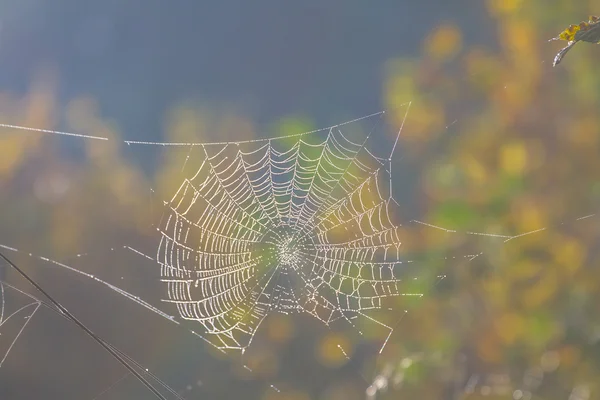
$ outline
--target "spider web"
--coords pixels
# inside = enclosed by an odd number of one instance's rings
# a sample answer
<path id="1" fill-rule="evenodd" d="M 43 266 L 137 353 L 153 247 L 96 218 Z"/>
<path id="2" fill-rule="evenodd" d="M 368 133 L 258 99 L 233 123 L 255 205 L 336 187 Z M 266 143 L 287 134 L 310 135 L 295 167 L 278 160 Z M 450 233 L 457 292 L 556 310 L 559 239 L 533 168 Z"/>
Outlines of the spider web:
<path id="1" fill-rule="evenodd" d="M 41 305 L 40 301 L 23 291 L 7 283 L 0 281 L 0 369 L 8 357 L 10 352 L 32 318 Z M 4 267 L 0 265 L 0 274 Z"/>
<path id="2" fill-rule="evenodd" d="M 166 284 L 166 296 L 163 301 L 174 305 L 180 318 L 175 317 L 135 295 L 83 270 L 47 257 L 28 253 L 24 254 L 95 281 L 176 324 L 186 320 L 201 323 L 204 332 L 189 331 L 220 350 L 247 350 L 262 321 L 271 313 L 307 313 L 328 326 L 341 319 L 356 327 L 352 319 L 361 316 L 389 330 L 382 349 L 394 329 L 367 313 L 382 308 L 385 299 L 403 295 L 422 296 L 418 293 L 405 293 L 400 290 L 401 244 L 393 212 L 398 205 L 391 195 L 391 160 L 398 136 L 390 153 L 383 157 L 376 156 L 367 145 L 385 113 L 379 112 L 324 129 L 276 138 L 216 143 L 164 143 L 124 141 L 131 145 L 190 146 L 190 152 L 184 164 L 185 169 L 193 149 L 200 149 L 203 160 L 199 168 L 186 178 L 170 200 L 164 202 L 165 212 L 157 229 L 160 235 L 156 257 L 151 257 L 127 245 L 120 247 L 158 263 L 162 282 Z M 102 141 L 107 138 L 73 133 L 3 124 L 2 127 Z M 366 135 L 359 129 L 351 130 L 361 121 L 370 121 L 374 128 Z M 1 245 L 6 250 L 21 253 L 17 248 Z M 338 345 L 341 352 L 348 358 L 344 349 Z"/>
<path id="3" fill-rule="evenodd" d="M 392 197 L 390 187 L 392 154 L 378 158 L 366 147 L 370 134 L 360 142 L 353 141 L 342 131 L 345 126 L 339 125 L 328 129 L 324 140 L 312 133 L 283 138 L 200 145 L 205 160 L 191 178 L 185 179 L 173 197 L 165 203 L 167 211 L 159 229 L 161 237 L 157 255 L 163 281 L 168 285 L 166 302 L 175 304 L 182 319 L 199 322 L 217 348 L 246 350 L 262 322 L 272 312 L 292 313 L 305 312 L 327 325 L 341 319 L 351 322 L 353 316 L 363 316 L 387 328 L 391 333 L 393 329 L 367 314 L 370 310 L 382 309 L 383 298 L 403 295 L 399 271 L 403 266 L 400 250 L 401 240 L 393 211 L 398 205 Z M 368 117 L 380 119 L 382 112 Z"/>

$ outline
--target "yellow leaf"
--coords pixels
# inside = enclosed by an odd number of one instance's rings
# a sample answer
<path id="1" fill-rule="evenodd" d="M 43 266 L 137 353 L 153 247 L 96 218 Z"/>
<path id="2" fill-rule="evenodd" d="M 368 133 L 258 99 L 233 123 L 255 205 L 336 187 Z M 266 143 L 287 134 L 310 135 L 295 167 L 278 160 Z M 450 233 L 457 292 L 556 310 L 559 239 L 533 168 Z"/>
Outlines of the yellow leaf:
<path id="1" fill-rule="evenodd" d="M 501 148 L 500 159 L 501 166 L 503 170 L 512 175 L 521 175 L 526 167 L 528 155 L 527 150 L 522 142 L 516 142 L 514 143 L 510 143 L 505 145 Z"/>
<path id="2" fill-rule="evenodd" d="M 581 26 L 577 25 L 571 24 L 568 28 L 561 32 L 557 38 L 558 40 L 573 41 L 575 38 L 575 34 L 579 31 L 580 27 Z"/>
<path id="3" fill-rule="evenodd" d="M 523 0 L 489 0 L 488 7 L 492 13 L 498 15 L 514 13 L 518 11 L 522 7 Z"/>
<path id="4" fill-rule="evenodd" d="M 559 265 L 564 266 L 564 270 L 568 273 L 574 273 L 582 266 L 586 256 L 586 248 L 579 242 L 572 238 L 561 238 L 560 241 L 551 247 L 555 260 Z"/>
<path id="5" fill-rule="evenodd" d="M 456 54 L 462 48 L 462 33 L 456 26 L 450 25 L 446 25 L 438 28 L 428 39 L 425 45 L 426 51 L 431 57 L 439 61 L 445 60 Z"/>
<path id="6" fill-rule="evenodd" d="M 557 37 L 552 40 L 562 40 L 569 41 L 579 40 L 591 42 L 595 42 L 599 41 L 595 38 L 588 37 L 583 33 L 591 30 L 597 26 L 600 22 L 600 17 L 596 16 L 590 16 L 588 21 L 583 21 L 576 25 L 572 24 L 558 35 Z"/>
<path id="7" fill-rule="evenodd" d="M 488 179 L 488 175 L 485 168 L 479 160 L 472 156 L 466 156 L 464 160 L 463 159 L 464 168 L 467 174 L 472 181 L 477 184 L 482 184 Z"/>
<path id="8" fill-rule="evenodd" d="M 504 344 L 512 345 L 521 336 L 525 330 L 525 321 L 523 317 L 516 313 L 508 313 L 503 315 L 496 319 L 495 324 L 496 332 L 497 334 Z"/>

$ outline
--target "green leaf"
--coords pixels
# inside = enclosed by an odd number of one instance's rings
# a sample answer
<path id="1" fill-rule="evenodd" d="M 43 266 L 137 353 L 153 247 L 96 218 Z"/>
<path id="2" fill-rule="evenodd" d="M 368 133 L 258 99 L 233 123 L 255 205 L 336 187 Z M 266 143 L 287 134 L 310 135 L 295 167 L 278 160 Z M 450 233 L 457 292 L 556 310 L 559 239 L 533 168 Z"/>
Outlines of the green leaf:
<path id="1" fill-rule="evenodd" d="M 452 200 L 442 203 L 433 213 L 435 224 L 448 229 L 455 229 L 459 230 L 471 226 L 476 217 L 476 216 L 471 207 L 466 202 L 458 200 Z"/>

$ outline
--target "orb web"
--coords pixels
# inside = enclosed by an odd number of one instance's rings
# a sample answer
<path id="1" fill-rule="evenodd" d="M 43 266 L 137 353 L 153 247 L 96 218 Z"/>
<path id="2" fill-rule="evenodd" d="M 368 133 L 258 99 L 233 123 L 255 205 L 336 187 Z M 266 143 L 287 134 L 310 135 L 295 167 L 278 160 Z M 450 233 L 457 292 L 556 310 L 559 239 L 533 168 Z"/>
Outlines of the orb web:
<path id="1" fill-rule="evenodd" d="M 379 158 L 367 147 L 371 133 L 358 141 L 346 134 L 344 124 L 328 128 L 325 139 L 314 132 L 281 138 L 201 145 L 203 160 L 193 175 L 185 179 L 171 199 L 165 203 L 166 212 L 159 230 L 161 235 L 157 256 L 163 281 L 167 286 L 166 302 L 174 304 L 182 318 L 199 322 L 212 342 L 219 348 L 244 350 L 251 342 L 261 323 L 270 312 L 307 313 L 327 325 L 337 320 L 362 315 L 372 320 L 365 312 L 382 308 L 383 298 L 409 294 L 401 291 L 399 270 L 402 266 L 398 225 L 394 220 L 394 208 L 398 206 L 391 194 L 391 154 Z M 383 112 L 370 117 L 380 119 Z M 389 326 L 372 319 L 391 331 Z"/>

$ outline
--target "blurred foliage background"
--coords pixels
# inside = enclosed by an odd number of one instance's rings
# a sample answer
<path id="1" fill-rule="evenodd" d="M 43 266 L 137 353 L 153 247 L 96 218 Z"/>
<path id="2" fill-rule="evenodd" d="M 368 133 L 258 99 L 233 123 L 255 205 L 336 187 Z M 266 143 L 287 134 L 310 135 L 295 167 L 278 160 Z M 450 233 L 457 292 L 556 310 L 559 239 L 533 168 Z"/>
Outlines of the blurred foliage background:
<path id="1" fill-rule="evenodd" d="M 419 311 L 408 315 L 414 319 L 399 334 L 398 355 L 371 389 L 381 386 L 401 387 L 385 398 L 411 397 L 426 398 L 494 398 L 585 399 L 598 397 L 599 358 L 598 291 L 598 222 L 596 218 L 577 219 L 596 212 L 599 197 L 598 122 L 595 110 L 599 82 L 593 66 L 597 56 L 593 47 L 581 49 L 560 68 L 551 68 L 552 51 L 558 50 L 542 44 L 568 20 L 576 22 L 597 11 L 598 4 L 559 2 L 487 1 L 488 15 L 493 18 L 498 40 L 497 48 L 464 46 L 461 29 L 453 25 L 438 26 L 423 43 L 423 56 L 416 60 L 393 60 L 386 89 L 390 109 L 408 92 L 414 107 L 406 127 L 405 143 L 419 149 L 414 159 L 422 168 L 420 199 L 427 222 L 464 232 L 485 232 L 512 236 L 537 231 L 512 240 L 449 234 L 448 252 L 461 248 L 479 256 L 468 262 L 439 266 L 449 278 L 422 302 Z M 430 235 L 420 235 L 419 247 L 439 246 L 429 240 Z M 445 146 L 442 157 L 439 151 L 440 142 Z"/>
<path id="2" fill-rule="evenodd" d="M 238 362 L 210 350 L 196 338 L 85 279 L 26 255 L 30 252 L 63 262 L 149 299 L 161 297 L 157 268 L 122 250 L 124 242 L 152 255 L 156 220 L 163 200 L 181 184 L 181 164 L 190 149 L 140 148 L 115 140 L 132 137 L 104 114 L 94 99 L 79 95 L 59 109 L 56 98 L 61 82 L 56 71 L 44 67 L 24 97 L 0 93 L 0 123 L 64 130 L 116 139 L 102 143 L 4 128 L 0 132 L 0 244 L 23 250 L 12 257 L 103 337 L 123 349 L 188 398 L 326 399 L 403 398 L 444 399 L 555 399 L 586 400 L 600 396 L 600 326 L 599 217 L 595 215 L 600 194 L 600 114 L 600 78 L 594 66 L 600 59 L 600 49 L 590 44 L 579 44 L 556 69 L 551 62 L 560 45 L 546 42 L 568 26 L 600 11 L 599 1 L 486 0 L 478 9 L 464 9 L 467 18 L 437 22 L 417 39 L 419 54 L 390 56 L 382 66 L 381 93 L 390 125 L 401 126 L 409 100 L 412 104 L 401 135 L 401 149 L 393 165 L 401 180 L 394 185 L 395 197 L 406 201 L 406 220 L 425 221 L 457 232 L 445 232 L 417 224 L 406 224 L 405 250 L 423 257 L 420 286 L 427 295 L 418 301 L 398 301 L 396 319 L 408 308 L 381 357 L 376 357 L 376 343 L 361 343 L 350 330 L 328 331 L 307 317 L 275 315 L 264 322 L 261 335 L 243 359 L 255 372 L 250 375 Z M 46 310 L 35 317 L 0 371 L 0 398 L 148 398 L 148 394 L 115 363 L 66 322 Z M 282 135 L 310 130 L 322 122 L 322 115 L 301 114 L 260 123 L 234 109 L 191 101 L 175 105 L 163 119 L 164 141 L 209 141 Z M 5 280 L 27 290 L 12 271 L 4 269 Z M 350 352 L 350 361 L 337 349 L 340 344 Z M 479 36 L 495 39 L 478 44 Z M 362 79 L 351 76 L 345 86 Z M 268 388 L 273 382 L 282 392 Z"/>

